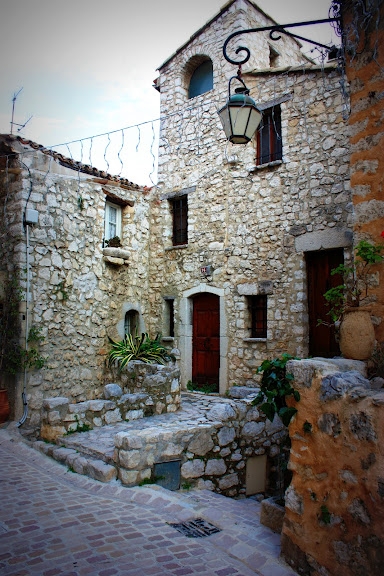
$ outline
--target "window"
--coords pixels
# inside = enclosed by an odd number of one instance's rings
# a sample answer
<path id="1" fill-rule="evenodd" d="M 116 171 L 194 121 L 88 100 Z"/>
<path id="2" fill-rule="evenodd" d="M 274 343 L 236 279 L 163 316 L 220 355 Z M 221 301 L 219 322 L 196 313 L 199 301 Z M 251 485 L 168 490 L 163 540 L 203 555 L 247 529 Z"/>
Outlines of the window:
<path id="1" fill-rule="evenodd" d="M 269 46 L 269 62 L 270 68 L 273 68 L 278 67 L 279 63 L 279 53 L 271 46 Z"/>
<path id="2" fill-rule="evenodd" d="M 130 334 L 135 337 L 137 333 L 138 335 L 139 327 L 139 313 L 135 310 L 130 310 L 125 314 L 124 323 L 124 333 L 126 334 Z"/>
<path id="3" fill-rule="evenodd" d="M 173 245 L 183 245 L 188 243 L 187 223 L 188 221 L 188 208 L 187 195 L 171 199 L 172 208 L 173 222 Z"/>
<path id="4" fill-rule="evenodd" d="M 174 299 L 170 297 L 164 298 L 165 302 L 164 315 L 164 324 L 163 322 L 164 330 L 164 336 L 174 338 Z"/>
<path id="5" fill-rule="evenodd" d="M 105 210 L 105 221 L 104 240 L 109 240 L 117 236 L 121 237 L 121 225 L 122 211 L 120 206 L 116 204 L 106 201 Z"/>
<path id="6" fill-rule="evenodd" d="M 211 60 L 206 60 L 195 69 L 191 77 L 189 85 L 189 90 L 188 97 L 192 98 L 213 89 L 213 66 Z"/>
<path id="7" fill-rule="evenodd" d="M 254 296 L 248 296 L 248 303 L 250 323 L 250 338 L 267 338 L 267 295 L 256 295 Z"/>
<path id="8" fill-rule="evenodd" d="M 262 121 L 257 133 L 257 157 L 256 161 L 257 165 L 260 165 L 282 159 L 281 117 L 281 114 L 280 105 L 263 110 Z"/>

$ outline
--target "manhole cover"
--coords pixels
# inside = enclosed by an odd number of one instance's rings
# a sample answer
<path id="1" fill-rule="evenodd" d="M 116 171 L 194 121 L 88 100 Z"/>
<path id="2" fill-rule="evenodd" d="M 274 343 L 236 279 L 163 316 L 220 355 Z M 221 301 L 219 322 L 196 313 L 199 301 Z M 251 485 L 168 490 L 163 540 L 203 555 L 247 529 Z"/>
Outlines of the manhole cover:
<path id="1" fill-rule="evenodd" d="M 169 523 L 169 525 L 173 527 L 180 532 L 186 536 L 190 538 L 198 538 L 208 536 L 212 534 L 220 532 L 221 530 L 215 526 L 206 521 L 202 519 L 196 519 L 181 523 Z"/>

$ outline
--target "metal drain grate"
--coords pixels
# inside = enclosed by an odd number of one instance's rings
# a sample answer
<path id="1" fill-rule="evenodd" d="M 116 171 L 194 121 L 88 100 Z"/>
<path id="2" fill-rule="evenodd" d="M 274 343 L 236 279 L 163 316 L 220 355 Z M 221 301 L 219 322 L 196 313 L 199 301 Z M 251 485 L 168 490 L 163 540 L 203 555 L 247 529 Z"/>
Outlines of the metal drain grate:
<path id="1" fill-rule="evenodd" d="M 193 520 L 181 523 L 169 523 L 169 525 L 173 527 L 187 537 L 192 538 L 198 538 L 208 536 L 220 532 L 221 530 L 203 519 L 198 518 Z"/>

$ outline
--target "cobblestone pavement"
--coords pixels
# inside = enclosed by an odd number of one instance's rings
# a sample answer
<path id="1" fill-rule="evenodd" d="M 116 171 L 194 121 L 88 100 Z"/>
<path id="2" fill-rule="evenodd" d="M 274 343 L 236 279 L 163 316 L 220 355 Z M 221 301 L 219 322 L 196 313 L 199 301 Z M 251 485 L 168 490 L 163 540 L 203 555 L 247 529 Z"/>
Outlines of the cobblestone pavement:
<path id="1" fill-rule="evenodd" d="M 182 576 L 186 575 L 213 576 L 296 576 L 294 572 L 280 559 L 280 537 L 259 523 L 260 504 L 253 499 L 234 500 L 206 491 L 189 491 L 170 492 L 158 486 L 124 488 L 116 481 L 106 484 L 72 473 L 65 467 L 30 447 L 21 437 L 13 423 L 0 428 L 0 479 L 1 495 L 0 518 L 0 574 L 4 576 L 120 576 Z M 202 518 L 218 527 L 222 531 L 203 538 L 187 538 L 168 523 L 188 521 L 195 518 Z"/>

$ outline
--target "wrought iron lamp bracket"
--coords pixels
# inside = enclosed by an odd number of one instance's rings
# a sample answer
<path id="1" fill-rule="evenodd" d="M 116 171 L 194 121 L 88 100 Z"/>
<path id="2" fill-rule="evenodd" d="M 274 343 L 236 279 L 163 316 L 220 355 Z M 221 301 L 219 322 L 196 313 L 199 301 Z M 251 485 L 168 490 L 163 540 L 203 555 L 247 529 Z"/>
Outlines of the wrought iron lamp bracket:
<path id="1" fill-rule="evenodd" d="M 282 34 L 307 42 L 311 44 L 325 49 L 329 51 L 333 48 L 329 46 L 293 33 L 286 30 L 286 28 L 291 28 L 296 27 L 335 22 L 339 29 L 341 21 L 339 17 L 317 20 L 295 23 L 280 25 L 269 26 L 242 30 L 232 33 L 226 40 L 223 46 L 223 54 L 225 59 L 230 63 L 236 65 L 241 65 L 246 63 L 250 58 L 251 53 L 247 47 L 239 46 L 235 51 L 235 53 L 245 52 L 246 56 L 241 60 L 234 60 L 228 56 L 227 51 L 228 43 L 234 38 L 240 35 L 245 34 L 259 32 L 265 32 L 269 31 L 269 36 L 271 40 L 276 41 L 280 39 Z"/>

